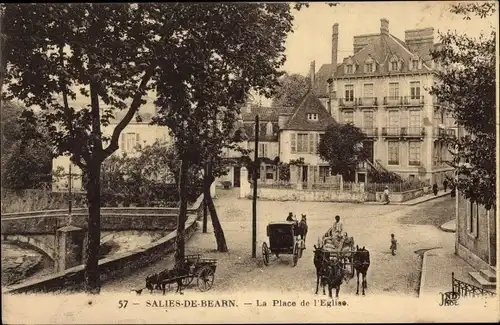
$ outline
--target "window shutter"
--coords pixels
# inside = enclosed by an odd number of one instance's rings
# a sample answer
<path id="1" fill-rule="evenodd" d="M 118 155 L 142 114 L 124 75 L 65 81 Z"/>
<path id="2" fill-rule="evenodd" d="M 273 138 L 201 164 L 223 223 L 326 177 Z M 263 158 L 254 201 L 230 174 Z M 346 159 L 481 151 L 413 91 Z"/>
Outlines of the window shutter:
<path id="1" fill-rule="evenodd" d="M 140 143 L 140 135 L 138 132 L 136 135 L 136 145 L 139 145 Z"/>
<path id="2" fill-rule="evenodd" d="M 121 147 L 123 152 L 124 152 L 126 148 L 125 147 L 125 134 L 121 134 Z"/>
<path id="3" fill-rule="evenodd" d="M 297 134 L 293 133 L 291 135 L 291 153 L 296 153 L 296 135 Z"/>
<path id="4" fill-rule="evenodd" d="M 315 144 L 314 139 L 314 135 L 313 133 L 309 133 L 308 135 L 309 141 L 309 148 L 308 152 L 311 154 L 313 154 L 315 149 L 314 142 Z"/>

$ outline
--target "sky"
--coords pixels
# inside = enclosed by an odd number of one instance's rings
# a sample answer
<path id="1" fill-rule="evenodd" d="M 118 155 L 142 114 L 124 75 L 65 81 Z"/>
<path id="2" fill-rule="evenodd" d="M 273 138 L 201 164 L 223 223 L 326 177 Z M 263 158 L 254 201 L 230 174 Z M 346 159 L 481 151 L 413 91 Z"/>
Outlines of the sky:
<path id="1" fill-rule="evenodd" d="M 334 23 L 339 23 L 338 63 L 353 53 L 353 36 L 358 35 L 376 33 L 380 33 L 380 18 L 386 18 L 389 22 L 389 32 L 404 41 L 405 30 L 431 27 L 435 28 L 435 42 L 439 42 L 438 32 L 445 32 L 450 30 L 476 37 L 480 35 L 481 31 L 487 31 L 498 22 L 498 10 L 495 16 L 487 19 L 473 18 L 469 21 L 463 20 L 463 16 L 450 13 L 448 7 L 455 1 L 440 1 L 384 2 L 343 2 L 332 8 L 325 3 L 310 3 L 309 8 L 305 8 L 294 14 L 294 32 L 288 35 L 286 42 L 286 51 L 287 61 L 282 68 L 289 73 L 308 75 L 311 61 L 315 61 L 316 71 L 318 71 L 322 64 L 331 63 L 331 49 L 332 27 Z M 270 100 L 262 98 L 262 106 L 270 105 Z"/>

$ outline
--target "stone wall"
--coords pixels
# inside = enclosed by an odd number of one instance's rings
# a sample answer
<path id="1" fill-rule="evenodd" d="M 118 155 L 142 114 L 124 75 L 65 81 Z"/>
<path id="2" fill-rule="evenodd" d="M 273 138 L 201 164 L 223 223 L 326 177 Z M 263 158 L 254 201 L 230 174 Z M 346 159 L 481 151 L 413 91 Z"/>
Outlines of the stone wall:
<path id="1" fill-rule="evenodd" d="M 365 193 L 359 192 L 338 191 L 326 190 L 302 190 L 292 189 L 270 188 L 257 188 L 257 195 L 260 200 L 294 201 L 306 201 L 329 202 L 363 202 L 366 200 Z M 251 193 L 249 197 L 253 197 Z"/>
<path id="2" fill-rule="evenodd" d="M 414 189 L 416 190 L 411 190 L 403 192 L 395 192 L 389 193 L 389 198 L 390 202 L 404 202 L 420 197 L 424 195 L 424 189 Z M 376 195 L 375 200 L 379 202 L 383 202 L 384 200 L 383 192 L 376 192 L 375 197 Z"/>

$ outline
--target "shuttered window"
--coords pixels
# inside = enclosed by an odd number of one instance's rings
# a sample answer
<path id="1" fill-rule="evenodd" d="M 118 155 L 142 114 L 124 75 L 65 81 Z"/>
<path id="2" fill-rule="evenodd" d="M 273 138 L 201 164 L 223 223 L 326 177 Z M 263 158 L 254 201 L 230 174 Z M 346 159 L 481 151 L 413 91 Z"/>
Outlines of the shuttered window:
<path id="1" fill-rule="evenodd" d="M 297 151 L 297 146 L 296 135 L 297 134 L 293 133 L 291 135 L 291 153 L 296 153 Z"/>

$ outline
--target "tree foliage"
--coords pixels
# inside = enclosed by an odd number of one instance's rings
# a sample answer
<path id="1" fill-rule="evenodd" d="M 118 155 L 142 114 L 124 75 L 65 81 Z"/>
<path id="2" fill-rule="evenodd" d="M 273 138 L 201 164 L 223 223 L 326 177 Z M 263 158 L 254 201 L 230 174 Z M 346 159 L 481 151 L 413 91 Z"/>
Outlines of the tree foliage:
<path id="1" fill-rule="evenodd" d="M 492 30 L 487 34 L 483 34 L 479 37 L 475 38 L 449 31 L 440 35 L 441 45 L 431 53 L 432 57 L 441 67 L 436 73 L 437 81 L 430 91 L 442 102 L 460 127 L 466 132 L 457 138 L 447 138 L 448 143 L 455 149 L 453 158 L 450 164 L 455 167 L 459 177 L 457 188 L 463 192 L 468 199 L 484 205 L 489 210 L 496 202 L 496 116 L 497 112 L 496 101 L 496 32 Z M 464 19 L 470 19 L 470 15 L 476 15 L 483 18 L 494 13 L 496 9 L 495 4 L 490 2 L 482 4 L 459 4 L 451 6 L 451 12 L 466 15 Z"/>
<path id="2" fill-rule="evenodd" d="M 279 80 L 279 84 L 275 91 L 275 95 L 273 96 L 271 106 L 274 107 L 295 107 L 299 101 L 306 93 L 308 91 L 310 82 L 308 78 L 303 76 L 299 74 L 291 74 L 285 73 Z"/>
<path id="3" fill-rule="evenodd" d="M 332 173 L 340 174 L 346 179 L 351 179 L 356 168 L 359 163 L 365 161 L 368 157 L 368 153 L 365 146 L 363 148 L 363 143 L 366 139 L 366 137 L 360 129 L 351 123 L 346 124 L 333 124 L 329 126 L 319 144 L 319 154 L 322 159 L 329 162 Z"/>

